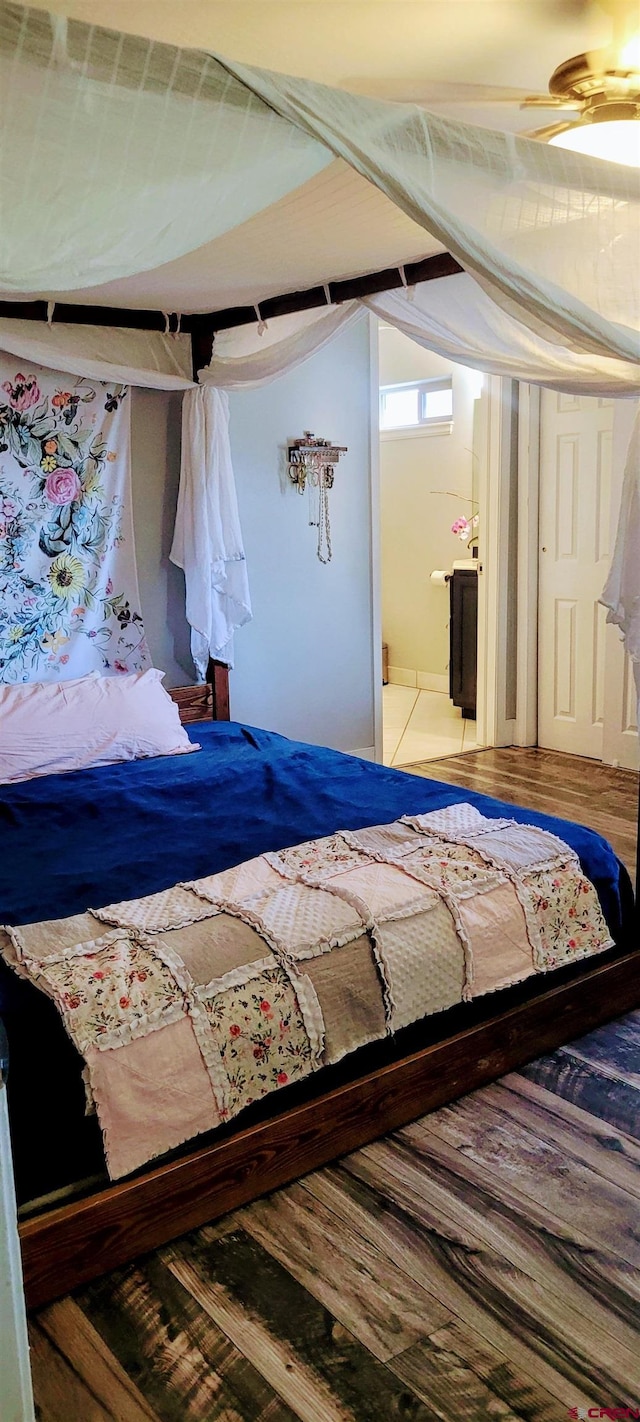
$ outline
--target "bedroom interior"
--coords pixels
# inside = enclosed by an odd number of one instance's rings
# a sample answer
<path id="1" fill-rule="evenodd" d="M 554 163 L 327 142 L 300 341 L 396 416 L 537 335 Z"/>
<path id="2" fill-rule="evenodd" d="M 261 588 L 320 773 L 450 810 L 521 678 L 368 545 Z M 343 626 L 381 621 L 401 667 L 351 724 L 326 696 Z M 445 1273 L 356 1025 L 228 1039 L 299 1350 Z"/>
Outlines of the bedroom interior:
<path id="1" fill-rule="evenodd" d="M 378 70 L 336 83 L 316 25 L 327 6 L 308 0 L 315 61 L 299 36 L 299 66 L 243 42 L 227 5 L 175 9 L 63 0 L 52 6 L 3 4 L 0 61 L 6 82 L 6 218 L 0 277 L 2 570 L 0 696 L 3 840 L 0 1011 L 9 1039 L 9 1099 L 21 1259 L 0 1235 L 14 1313 L 4 1335 L 11 1420 L 31 1417 L 20 1282 L 33 1319 L 34 1374 L 41 1416 L 108 1417 L 107 1393 L 65 1392 L 75 1344 L 55 1334 L 74 1293 L 75 1328 L 92 1318 L 133 1416 L 183 1416 L 177 1394 L 158 1394 L 151 1363 L 138 1391 L 108 1315 L 148 1252 L 206 1308 L 186 1246 L 170 1243 L 191 1231 L 219 1258 L 253 1238 L 301 1282 L 265 1204 L 235 1212 L 281 1187 L 286 1235 L 287 1198 L 338 1216 L 336 1158 L 366 1161 L 381 1136 L 425 1150 L 425 1195 L 438 1170 L 435 1142 L 489 1083 L 488 1114 L 508 1110 L 502 1092 L 547 1093 L 556 1052 L 581 1037 L 598 1062 L 597 1028 L 622 1016 L 624 1109 L 573 1096 L 628 1164 L 635 1148 L 633 1038 L 640 996 L 637 902 L 632 891 L 636 805 L 636 755 L 640 515 L 638 440 L 638 171 L 530 140 L 541 119 L 493 74 L 461 104 L 435 72 L 424 96 Z M 382 765 L 382 603 L 377 433 L 379 324 L 422 345 L 424 368 L 484 373 L 481 423 L 470 430 L 479 465 L 478 672 L 484 750 L 402 771 Z M 576 721 L 572 660 L 593 645 L 592 722 L 604 728 L 590 762 L 559 754 L 537 735 L 540 391 L 579 426 L 560 428 L 556 533 L 559 556 L 581 538 L 582 409 L 615 407 L 592 476 L 617 544 L 600 545 L 602 579 L 589 604 L 560 588 L 555 718 Z M 260 1363 L 229 1316 L 221 1329 L 271 1387 L 274 1418 L 374 1417 L 376 1389 L 389 1383 L 389 1414 L 448 1417 L 431 1354 L 415 1375 L 385 1367 L 356 1397 L 295 1346 L 291 1365 Z M 625 4 L 577 7 L 519 6 L 558 66 L 570 32 L 596 52 L 630 22 Z M 607 82 L 572 70 L 568 125 L 636 114 L 640 82 L 630 60 L 609 61 Z M 584 1356 L 570 1365 L 550 1350 L 542 1395 L 504 1415 L 561 1417 L 569 1407 L 610 1403 Z M 629 1295 L 620 1283 L 625 1346 L 614 1362 L 614 1323 L 589 1289 L 571 1279 L 576 1310 L 586 1298 L 615 1401 L 634 1406 Z M 321 463 L 302 498 L 287 473 L 287 447 L 313 429 L 343 451 L 332 482 Z M 407 1338 L 430 1338 L 454 1315 L 500 1351 L 508 1344 L 459 1302 Z M 71 210 L 59 176 L 71 151 L 81 177 Z M 220 1385 L 234 1421 L 264 1414 Z M 348 4 L 353 61 L 365 8 Z M 611 1235 L 613 1258 L 630 1262 L 626 1229 Z M 531 1383 L 537 1351 L 528 1333 L 521 1371 Z M 286 1369 L 314 1375 L 307 1403 Z M 326 1318 L 352 1322 L 334 1289 Z M 2 1174 L 11 1222 L 13 1186 L 4 1154 Z M 212 11 L 231 28 L 213 45 Z M 217 1416 L 210 1398 L 183 1415 Z M 280 1006 L 279 1043 L 274 1046 L 271 999 Z M 46 229 L 32 223 L 37 203 L 49 214 Z M 327 1282 L 304 1286 L 325 1305 Z M 408 1341 L 373 1357 L 404 1357 Z M 373 40 L 366 63 L 384 62 Z"/>

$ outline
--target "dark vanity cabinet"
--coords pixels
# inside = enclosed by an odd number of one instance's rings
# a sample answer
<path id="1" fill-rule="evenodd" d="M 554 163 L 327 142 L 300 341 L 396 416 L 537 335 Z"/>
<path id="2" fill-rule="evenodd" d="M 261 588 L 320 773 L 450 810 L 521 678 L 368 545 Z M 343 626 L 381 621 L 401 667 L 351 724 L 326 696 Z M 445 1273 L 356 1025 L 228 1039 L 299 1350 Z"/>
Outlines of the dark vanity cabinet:
<path id="1" fill-rule="evenodd" d="M 450 662 L 449 667 L 450 697 L 454 704 L 460 708 L 464 717 L 472 719 L 476 718 L 477 668 L 478 575 L 474 569 L 455 569 L 450 580 Z"/>

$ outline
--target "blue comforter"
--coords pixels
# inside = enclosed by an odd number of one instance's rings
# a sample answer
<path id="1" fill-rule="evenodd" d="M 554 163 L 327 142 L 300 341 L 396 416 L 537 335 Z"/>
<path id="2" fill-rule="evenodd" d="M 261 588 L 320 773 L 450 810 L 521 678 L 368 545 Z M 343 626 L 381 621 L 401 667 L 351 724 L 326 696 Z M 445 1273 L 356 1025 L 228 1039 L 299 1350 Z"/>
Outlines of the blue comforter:
<path id="1" fill-rule="evenodd" d="M 631 902 L 629 880 L 608 844 L 588 829 L 431 780 L 380 767 L 357 758 L 287 740 L 283 736 L 233 723 L 199 723 L 188 730 L 203 748 L 193 755 L 159 758 L 32 780 L 0 790 L 0 923 L 19 923 L 65 916 L 120 899 L 151 893 L 183 879 L 215 872 L 256 855 L 341 829 L 388 822 L 405 813 L 422 813 L 465 799 L 489 816 L 505 815 L 552 830 L 576 850 L 598 893 L 614 938 L 621 941 Z M 53 1006 L 0 962 L 0 1009 L 8 1029 L 14 1066 L 14 1118 L 29 1115 L 31 1164 L 23 1195 L 37 1189 L 32 1168 L 37 1165 L 38 1188 L 50 1188 L 58 1179 L 49 1154 L 73 1153 L 62 1123 L 61 1103 L 74 1098 L 74 1111 L 83 1109 L 78 1060 Z M 27 1165 L 22 1124 L 16 1146 L 18 1177 Z"/>

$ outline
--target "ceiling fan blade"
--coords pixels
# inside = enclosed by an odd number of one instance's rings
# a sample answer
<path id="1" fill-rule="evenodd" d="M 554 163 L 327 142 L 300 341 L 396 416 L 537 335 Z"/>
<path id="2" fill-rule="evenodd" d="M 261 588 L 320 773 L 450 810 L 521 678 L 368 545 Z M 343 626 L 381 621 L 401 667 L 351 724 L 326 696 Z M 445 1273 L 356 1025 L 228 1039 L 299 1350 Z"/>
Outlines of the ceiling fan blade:
<path id="1" fill-rule="evenodd" d="M 526 98 L 521 105 L 521 109 L 534 108 L 538 108 L 555 110 L 568 111 L 579 113 L 581 109 L 580 103 L 573 99 L 565 99 L 547 94 L 548 95 L 531 95 Z"/>
<path id="2" fill-rule="evenodd" d="M 503 104 L 519 105 L 529 97 L 529 91 L 517 88 L 451 81 L 428 80 L 422 75 L 390 80 L 382 76 L 367 78 L 362 76 L 342 77 L 339 82 L 341 87 L 353 93 L 394 101 L 419 103 L 426 106 L 430 104 L 471 104 L 478 105 Z"/>
<path id="3" fill-rule="evenodd" d="M 521 136 L 542 141 L 548 141 L 555 136 L 573 127 L 570 122 L 559 122 L 526 132 Z"/>

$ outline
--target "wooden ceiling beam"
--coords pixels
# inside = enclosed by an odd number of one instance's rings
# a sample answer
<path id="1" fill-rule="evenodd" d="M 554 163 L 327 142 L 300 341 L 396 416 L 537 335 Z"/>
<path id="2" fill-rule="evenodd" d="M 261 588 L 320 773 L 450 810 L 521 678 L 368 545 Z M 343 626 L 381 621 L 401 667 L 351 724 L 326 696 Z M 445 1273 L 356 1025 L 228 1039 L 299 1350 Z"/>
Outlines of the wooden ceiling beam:
<path id="1" fill-rule="evenodd" d="M 168 325 L 169 331 L 190 334 L 208 329 L 216 331 L 255 321 L 255 305 L 248 305 L 205 313 L 167 314 L 161 311 L 56 302 L 51 317 L 53 323 L 76 324 L 148 330 L 164 332 Z M 327 302 L 327 290 L 334 304 L 401 287 L 403 283 L 399 266 L 340 281 L 334 281 L 305 290 L 268 298 L 259 303 L 263 319 L 324 306 Z M 409 285 L 461 272 L 463 267 L 447 252 L 404 266 L 406 281 Z M 44 300 L 1 300 L 0 317 L 45 322 L 48 318 L 48 303 Z"/>
<path id="2" fill-rule="evenodd" d="M 51 315 L 52 324 L 88 325 L 187 334 L 191 337 L 194 378 L 198 369 L 204 368 L 210 361 L 216 331 L 233 328 L 255 322 L 257 309 L 253 304 L 206 313 L 169 314 L 159 311 L 56 302 Z M 460 273 L 463 269 L 454 257 L 444 252 L 413 263 L 380 271 L 266 299 L 258 305 L 263 320 L 327 306 L 327 293 L 332 304 L 339 304 L 401 287 Z M 36 321 L 48 321 L 50 305 L 44 300 L 24 301 L 1 300 L 0 317 Z"/>

